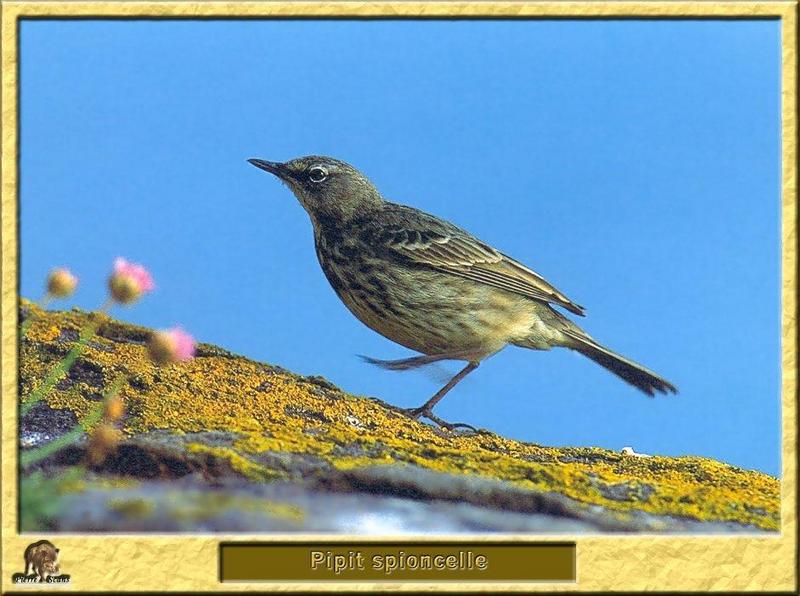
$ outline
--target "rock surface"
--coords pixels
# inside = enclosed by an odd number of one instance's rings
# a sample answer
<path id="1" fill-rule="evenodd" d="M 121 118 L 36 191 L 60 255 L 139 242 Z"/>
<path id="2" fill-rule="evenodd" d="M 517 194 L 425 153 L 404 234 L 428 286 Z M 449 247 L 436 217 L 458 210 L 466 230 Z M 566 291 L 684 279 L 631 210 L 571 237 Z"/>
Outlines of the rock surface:
<path id="1" fill-rule="evenodd" d="M 22 523 L 24 531 L 224 531 L 228 532 L 309 531 L 368 534 L 487 532 L 761 532 L 778 530 L 781 492 L 777 478 L 700 457 L 640 457 L 597 448 L 555 448 L 515 441 L 488 432 L 452 433 L 409 419 L 379 400 L 346 394 L 322 377 L 301 377 L 281 368 L 249 360 L 212 345 L 200 344 L 195 360 L 159 368 L 149 360 L 145 346 L 150 330 L 82 311 L 46 312 L 23 300 L 19 318 L 31 320 L 20 346 L 20 393 L 23 404 L 55 364 L 69 352 L 88 323 L 98 324 L 97 330 L 67 374 L 19 421 L 22 454 L 60 437 L 97 410 L 109 385 L 121 378 L 126 414 L 119 423 L 125 437 L 101 463 L 87 464 L 87 438 L 83 438 L 22 471 Z"/>

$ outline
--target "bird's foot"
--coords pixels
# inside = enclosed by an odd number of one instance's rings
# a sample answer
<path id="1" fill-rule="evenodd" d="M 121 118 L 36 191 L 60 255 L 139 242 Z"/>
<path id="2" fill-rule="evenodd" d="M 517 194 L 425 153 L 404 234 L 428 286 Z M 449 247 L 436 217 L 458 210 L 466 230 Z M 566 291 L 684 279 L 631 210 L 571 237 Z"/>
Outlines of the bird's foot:
<path id="1" fill-rule="evenodd" d="M 466 423 L 450 423 L 440 418 L 432 413 L 428 413 L 423 415 L 440 427 L 452 432 L 461 432 L 465 431 L 469 433 L 476 434 L 480 433 L 480 430 Z"/>
<path id="2" fill-rule="evenodd" d="M 451 431 L 459 431 L 464 430 L 476 433 L 481 432 L 471 425 L 464 423 L 450 423 L 435 415 L 430 408 L 419 407 L 417 408 L 399 408 L 398 410 L 405 415 L 418 421 L 420 417 L 426 418 L 441 428 Z"/>

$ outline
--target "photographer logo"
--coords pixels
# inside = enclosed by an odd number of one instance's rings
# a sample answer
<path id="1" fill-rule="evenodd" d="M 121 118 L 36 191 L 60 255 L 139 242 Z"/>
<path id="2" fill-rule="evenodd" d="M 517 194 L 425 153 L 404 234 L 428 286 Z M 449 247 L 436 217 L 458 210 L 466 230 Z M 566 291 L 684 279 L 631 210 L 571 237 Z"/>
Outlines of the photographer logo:
<path id="1" fill-rule="evenodd" d="M 68 584 L 71 576 L 60 573 L 59 554 L 60 550 L 47 540 L 41 540 L 31 544 L 25 549 L 24 556 L 25 572 L 12 574 L 12 581 L 16 584 L 39 584 L 43 583 L 54 584 Z"/>

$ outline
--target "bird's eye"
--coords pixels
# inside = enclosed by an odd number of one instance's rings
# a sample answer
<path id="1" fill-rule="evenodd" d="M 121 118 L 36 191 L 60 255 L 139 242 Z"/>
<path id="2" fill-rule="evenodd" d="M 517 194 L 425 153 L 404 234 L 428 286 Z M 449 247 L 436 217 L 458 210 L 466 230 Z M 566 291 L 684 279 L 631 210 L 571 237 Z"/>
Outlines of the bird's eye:
<path id="1" fill-rule="evenodd" d="M 311 181 L 317 183 L 324 181 L 328 176 L 328 172 L 324 168 L 317 166 L 311 168 L 308 172 L 308 176 Z"/>

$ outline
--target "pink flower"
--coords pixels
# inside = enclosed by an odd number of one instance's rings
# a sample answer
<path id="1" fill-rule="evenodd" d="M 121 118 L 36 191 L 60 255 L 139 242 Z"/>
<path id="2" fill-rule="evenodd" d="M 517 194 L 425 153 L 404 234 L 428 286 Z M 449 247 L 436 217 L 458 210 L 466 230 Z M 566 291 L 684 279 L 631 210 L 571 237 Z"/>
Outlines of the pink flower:
<path id="1" fill-rule="evenodd" d="M 196 342 L 192 336 L 179 327 L 175 327 L 169 330 L 155 332 L 151 338 L 148 348 L 151 359 L 158 364 L 166 364 L 172 362 L 179 362 L 186 361 L 194 357 L 196 349 Z"/>
<path id="2" fill-rule="evenodd" d="M 78 278 L 66 268 L 57 268 L 52 270 L 48 277 L 47 284 L 47 291 L 50 296 L 56 298 L 65 298 L 71 295 L 75 290 L 78 284 Z"/>
<path id="3" fill-rule="evenodd" d="M 143 294 L 153 290 L 155 286 L 151 275 L 142 265 L 129 262 L 121 257 L 115 259 L 112 274 L 109 280 L 109 288 L 113 299 L 122 304 L 129 304 L 134 302 L 140 298 Z"/>
<path id="4" fill-rule="evenodd" d="M 113 271 L 115 275 L 124 275 L 129 276 L 135 280 L 139 287 L 142 293 L 151 292 L 155 287 L 153 280 L 150 274 L 142 265 L 129 262 L 123 258 L 119 257 L 114 260 L 114 267 Z"/>
<path id="5" fill-rule="evenodd" d="M 178 361 L 185 361 L 194 357 L 196 349 L 196 342 L 192 336 L 179 327 L 176 327 L 168 331 L 175 343 L 175 353 Z"/>

